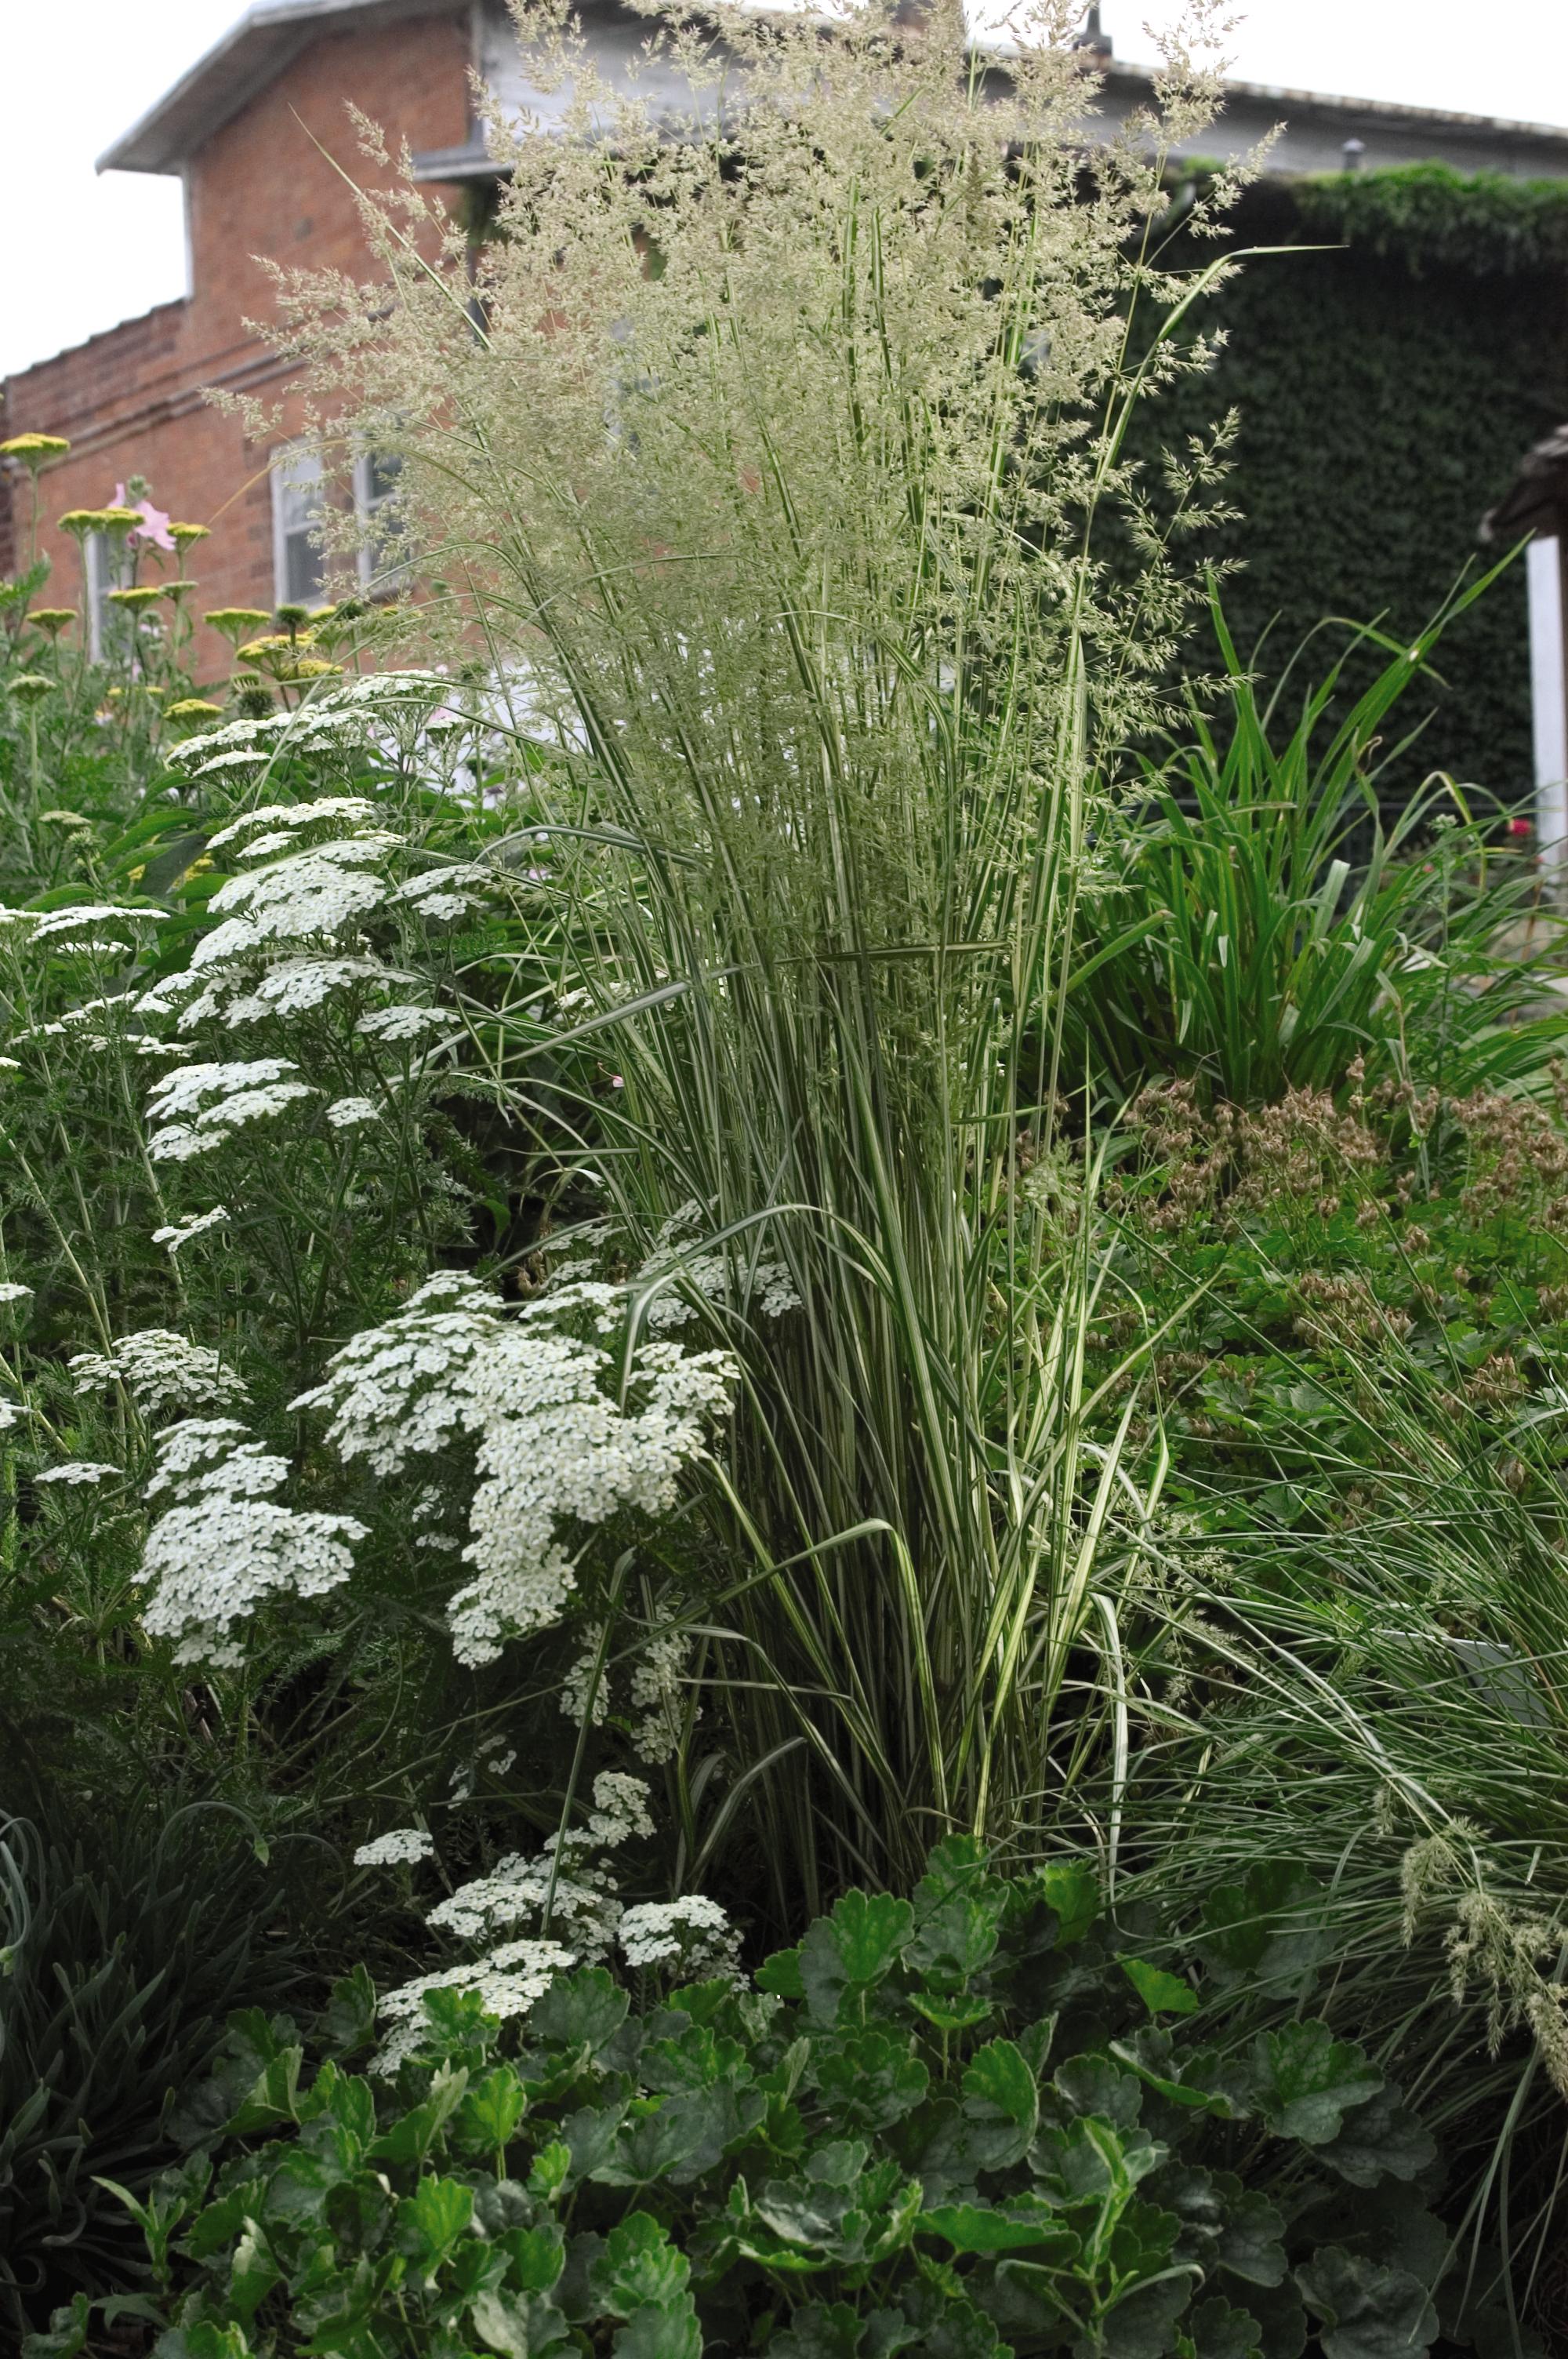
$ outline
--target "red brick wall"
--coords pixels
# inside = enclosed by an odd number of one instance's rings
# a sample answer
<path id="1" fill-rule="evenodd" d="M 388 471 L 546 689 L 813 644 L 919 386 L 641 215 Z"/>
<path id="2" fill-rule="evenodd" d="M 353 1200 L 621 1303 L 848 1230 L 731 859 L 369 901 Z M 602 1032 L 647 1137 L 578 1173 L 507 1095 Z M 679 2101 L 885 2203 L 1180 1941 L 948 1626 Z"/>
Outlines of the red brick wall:
<path id="1" fill-rule="evenodd" d="M 34 429 L 68 436 L 73 450 L 40 478 L 39 543 L 53 563 L 49 601 L 74 603 L 81 587 L 79 551 L 52 524 L 68 508 L 105 505 L 117 484 L 136 472 L 149 478 L 156 502 L 178 518 L 210 525 L 212 537 L 193 549 L 189 567 L 201 585 L 195 607 L 274 603 L 272 511 L 266 446 L 251 442 L 238 419 L 211 408 L 202 389 L 216 385 L 265 394 L 286 393 L 287 374 L 243 322 L 274 314 L 273 290 L 256 256 L 265 255 L 287 266 L 366 272 L 367 262 L 351 194 L 315 141 L 362 184 L 380 179 L 359 153 L 346 109 L 352 103 L 386 130 L 394 152 L 404 138 L 416 151 L 460 145 L 469 125 L 470 23 L 467 8 L 373 29 L 321 37 L 189 159 L 192 293 L 12 377 L 5 386 L 0 437 Z M 0 571 L 14 571 L 27 560 L 30 495 L 25 483 L 12 484 L 10 549 L 0 506 Z M 211 678 L 226 669 L 227 648 L 213 633 L 201 633 L 197 658 Z"/>

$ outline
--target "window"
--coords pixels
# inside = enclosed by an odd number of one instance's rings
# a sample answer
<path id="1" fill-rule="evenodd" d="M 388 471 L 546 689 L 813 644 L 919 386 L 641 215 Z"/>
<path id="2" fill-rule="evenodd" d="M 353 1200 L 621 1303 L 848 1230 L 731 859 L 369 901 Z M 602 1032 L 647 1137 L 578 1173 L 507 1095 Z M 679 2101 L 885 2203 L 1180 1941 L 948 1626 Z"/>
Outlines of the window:
<path id="1" fill-rule="evenodd" d="M 272 473 L 276 598 L 278 603 L 308 606 L 319 603 L 324 595 L 325 557 L 318 536 L 324 495 L 322 462 L 319 453 L 300 445 L 277 455 Z"/>
<path id="2" fill-rule="evenodd" d="M 403 547 L 404 522 L 396 508 L 395 496 L 400 485 L 402 461 L 395 453 L 371 451 L 356 461 L 354 477 L 355 507 L 360 531 L 359 572 L 362 585 L 373 592 L 390 592 L 400 586 L 406 574 L 406 557 Z"/>
<path id="3" fill-rule="evenodd" d="M 133 578 L 129 545 L 122 538 L 117 547 L 101 531 L 88 534 L 83 546 L 87 589 L 90 654 L 93 662 L 103 661 L 109 623 L 113 611 L 107 605 L 107 593 L 114 588 L 127 586 Z"/>

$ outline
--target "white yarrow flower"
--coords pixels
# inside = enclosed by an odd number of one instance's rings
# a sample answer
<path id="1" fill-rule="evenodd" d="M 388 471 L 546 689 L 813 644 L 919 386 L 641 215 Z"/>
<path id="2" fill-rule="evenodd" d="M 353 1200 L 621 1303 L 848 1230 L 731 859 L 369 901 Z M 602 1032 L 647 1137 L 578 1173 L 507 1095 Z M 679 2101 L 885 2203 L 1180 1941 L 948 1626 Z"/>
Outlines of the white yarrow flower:
<path id="1" fill-rule="evenodd" d="M 389 1832 L 361 1845 L 353 1854 L 353 1864 L 363 1866 L 416 1864 L 434 1856 L 434 1841 L 427 1831 L 416 1829 L 406 1829 Z"/>

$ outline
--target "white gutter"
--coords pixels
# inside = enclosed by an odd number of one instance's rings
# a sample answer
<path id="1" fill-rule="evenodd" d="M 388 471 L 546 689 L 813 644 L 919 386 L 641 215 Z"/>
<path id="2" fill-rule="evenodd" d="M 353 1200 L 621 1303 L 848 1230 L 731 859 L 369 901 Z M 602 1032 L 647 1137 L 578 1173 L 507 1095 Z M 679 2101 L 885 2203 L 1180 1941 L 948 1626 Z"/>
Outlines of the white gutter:
<path id="1" fill-rule="evenodd" d="M 1537 844 L 1542 864 L 1560 872 L 1568 858 L 1568 636 L 1564 617 L 1563 546 L 1557 538 L 1536 537 L 1526 550 L 1528 586 Z"/>

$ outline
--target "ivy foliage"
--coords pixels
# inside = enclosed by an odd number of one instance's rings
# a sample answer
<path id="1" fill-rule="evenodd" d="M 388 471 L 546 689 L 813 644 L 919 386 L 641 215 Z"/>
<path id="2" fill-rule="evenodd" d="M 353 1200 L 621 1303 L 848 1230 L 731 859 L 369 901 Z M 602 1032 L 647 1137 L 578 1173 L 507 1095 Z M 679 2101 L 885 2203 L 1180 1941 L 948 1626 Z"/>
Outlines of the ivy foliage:
<path id="1" fill-rule="evenodd" d="M 225 2126 L 139 2211 L 165 2301 L 130 2304 L 164 2325 L 158 2359 L 418 2351 L 427 2359 L 610 2349 L 617 2359 L 689 2359 L 716 2345 L 792 2359 L 865 2359 L 903 2351 L 964 2359 L 1067 2347 L 1098 2359 L 1297 2359 L 1314 2321 L 1328 2359 L 1422 2353 L 1437 2337 L 1445 2237 L 1422 2203 L 1436 2167 L 1432 2139 L 1365 2053 L 1318 2021 L 1292 2019 L 1227 2055 L 1195 2038 L 1195 1979 L 1133 1955 L 1102 1915 L 1094 1871 L 1072 1859 L 1005 1881 L 971 1838 L 939 1845 L 911 1899 L 854 1890 L 747 1985 L 724 1980 L 678 1989 L 641 2011 L 600 1968 L 560 1975 L 535 2006 L 514 2057 L 474 1994 L 429 1992 L 425 2047 L 394 2084 L 345 2069 L 373 2029 L 374 1995 L 362 1971 L 334 1999 L 339 2053 L 308 2076 L 293 2027 L 254 2012 L 236 2019 L 230 2071 L 205 2105 Z M 29 2359 L 71 2359 L 89 2331 L 85 2300 L 29 2343 Z M 1235 1939 L 1217 1923 L 1203 1948 L 1222 1962 Z M 1250 1892 L 1237 1902 L 1249 1933 L 1263 1904 Z"/>
<path id="2" fill-rule="evenodd" d="M 1325 617 L 1376 620 L 1410 639 L 1440 608 L 1461 576 L 1504 553 L 1479 546 L 1480 520 L 1509 486 L 1525 451 L 1568 418 L 1568 183 L 1462 176 L 1436 164 L 1254 186 L 1231 219 L 1236 249 L 1287 249 L 1257 254 L 1204 310 L 1203 327 L 1224 333 L 1211 373 L 1160 401 L 1139 426 L 1151 459 L 1234 410 L 1238 421 L 1227 492 L 1238 516 L 1211 537 L 1215 558 L 1237 561 L 1225 603 L 1239 646 L 1271 684 L 1314 632 L 1306 674 L 1314 677 L 1345 642 Z M 1513 803 L 1529 794 L 1532 777 L 1528 634 L 1523 566 L 1512 566 L 1446 636 L 1430 728 L 1386 775 L 1383 791 L 1397 805 L 1435 767 Z M 1213 257 L 1207 241 L 1183 255 L 1179 240 L 1172 259 L 1200 267 Z M 1352 700 L 1371 674 L 1352 665 L 1345 685 Z"/>
<path id="3" fill-rule="evenodd" d="M 1495 172 L 1465 175 L 1436 160 L 1380 170 L 1311 176 L 1292 183 L 1291 194 L 1303 230 L 1378 257 L 1399 262 L 1415 277 L 1451 272 L 1483 277 L 1549 272 L 1568 266 L 1568 179 L 1519 179 Z"/>

